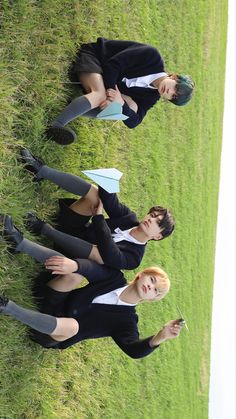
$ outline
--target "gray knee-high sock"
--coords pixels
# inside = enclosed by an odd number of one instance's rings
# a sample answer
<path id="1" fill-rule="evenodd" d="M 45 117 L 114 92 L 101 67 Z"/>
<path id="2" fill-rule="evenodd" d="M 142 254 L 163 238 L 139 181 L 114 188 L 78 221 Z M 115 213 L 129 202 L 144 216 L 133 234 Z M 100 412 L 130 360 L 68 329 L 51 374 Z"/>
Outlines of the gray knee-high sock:
<path id="1" fill-rule="evenodd" d="M 63 127 L 78 116 L 82 115 L 87 112 L 91 109 L 91 105 L 88 99 L 84 96 L 80 96 L 72 101 L 57 117 L 51 124 L 53 126 L 61 126 Z"/>
<path id="2" fill-rule="evenodd" d="M 99 107 L 95 107 L 97 108 L 94 108 L 87 112 L 80 116 L 84 117 L 91 118 L 96 118 L 99 113 L 101 112 L 101 108 Z"/>
<path id="3" fill-rule="evenodd" d="M 43 165 L 40 169 L 37 175 L 38 178 L 41 178 L 46 179 L 51 181 L 62 188 L 67 191 L 83 197 L 87 194 L 91 186 L 91 184 L 87 182 L 78 176 L 67 173 L 65 173 L 49 167 L 45 165 Z"/>
<path id="4" fill-rule="evenodd" d="M 92 249 L 93 245 L 90 243 L 81 239 L 59 231 L 54 228 L 48 224 L 44 224 L 42 229 L 41 234 L 53 240 L 55 244 L 59 245 L 61 249 L 65 250 L 67 255 L 72 258 L 78 258 L 87 259 Z"/>
<path id="5" fill-rule="evenodd" d="M 9 301 L 5 308 L 3 309 L 2 313 L 12 317 L 38 331 L 47 334 L 51 334 L 55 329 L 57 325 L 57 321 L 56 317 L 38 312 L 23 308 L 19 306 L 12 301 Z"/>
<path id="6" fill-rule="evenodd" d="M 18 244 L 18 245 L 15 250 L 18 252 L 26 253 L 35 259 L 39 262 L 43 263 L 49 258 L 52 256 L 63 256 L 62 254 L 58 252 L 33 242 L 32 241 L 25 238 Z"/>

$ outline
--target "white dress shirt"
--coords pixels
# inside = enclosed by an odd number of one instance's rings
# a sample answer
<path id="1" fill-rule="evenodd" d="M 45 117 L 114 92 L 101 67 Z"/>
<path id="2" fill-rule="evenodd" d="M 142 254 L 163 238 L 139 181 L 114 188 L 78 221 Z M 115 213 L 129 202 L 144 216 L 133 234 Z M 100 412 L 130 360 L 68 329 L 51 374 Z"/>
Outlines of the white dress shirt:
<path id="1" fill-rule="evenodd" d="M 153 81 L 165 76 L 168 76 L 168 74 L 164 72 L 159 73 L 149 75 L 134 78 L 130 79 L 124 78 L 121 80 L 125 83 L 128 88 L 131 87 L 140 87 L 147 88 L 156 89 L 155 87 L 150 84 L 153 82 Z"/>
<path id="2" fill-rule="evenodd" d="M 137 244 L 141 244 L 142 245 L 146 244 L 146 242 L 141 242 L 137 240 L 132 236 L 130 234 L 130 230 L 131 232 L 132 228 L 127 230 L 122 231 L 118 226 L 114 231 L 116 232 L 112 234 L 112 237 L 115 243 L 119 242 L 124 240 L 127 241 Z"/>
<path id="3" fill-rule="evenodd" d="M 130 306 L 134 306 L 137 304 L 132 304 L 126 303 L 120 300 L 119 296 L 128 286 L 127 284 L 126 286 L 116 289 L 112 291 L 99 296 L 94 298 L 92 302 L 93 303 L 105 304 L 118 305 Z"/>

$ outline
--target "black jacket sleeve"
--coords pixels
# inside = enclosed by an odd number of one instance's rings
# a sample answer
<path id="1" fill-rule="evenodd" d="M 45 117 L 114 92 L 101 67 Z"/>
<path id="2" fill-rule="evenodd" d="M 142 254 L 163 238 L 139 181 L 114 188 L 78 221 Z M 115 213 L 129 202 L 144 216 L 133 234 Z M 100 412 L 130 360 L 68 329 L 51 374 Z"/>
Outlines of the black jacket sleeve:
<path id="1" fill-rule="evenodd" d="M 149 342 L 153 336 L 148 337 L 144 339 L 139 339 L 139 333 L 137 328 L 134 324 L 130 323 L 121 331 L 112 337 L 115 342 L 120 348 L 124 352 L 129 356 L 136 359 L 144 357 L 152 353 L 155 349 L 159 347 L 159 345 L 153 348 L 149 346 Z"/>
<path id="2" fill-rule="evenodd" d="M 99 196 L 103 204 L 104 209 L 109 217 L 112 218 L 119 218 L 127 215 L 133 213 L 128 207 L 121 203 L 120 202 L 116 194 L 114 193 L 109 193 L 105 190 L 103 188 L 99 187 Z"/>
<path id="3" fill-rule="evenodd" d="M 129 119 L 123 120 L 123 123 L 130 129 L 134 128 L 140 124 L 145 116 L 148 110 L 156 103 L 159 98 L 159 96 L 158 95 L 156 99 L 150 99 L 149 101 L 145 100 L 136 102 L 138 107 L 137 113 L 130 109 L 126 102 L 123 106 L 123 114 L 129 117 L 127 118 Z"/>
<path id="4" fill-rule="evenodd" d="M 85 259 L 75 259 L 75 260 L 78 264 L 78 269 L 76 273 L 80 274 L 86 278 L 89 282 L 96 282 L 104 280 L 113 280 L 115 275 L 116 276 L 120 274 L 123 277 L 122 273 L 115 269 L 110 268 L 106 266 L 98 264 L 96 262 Z"/>

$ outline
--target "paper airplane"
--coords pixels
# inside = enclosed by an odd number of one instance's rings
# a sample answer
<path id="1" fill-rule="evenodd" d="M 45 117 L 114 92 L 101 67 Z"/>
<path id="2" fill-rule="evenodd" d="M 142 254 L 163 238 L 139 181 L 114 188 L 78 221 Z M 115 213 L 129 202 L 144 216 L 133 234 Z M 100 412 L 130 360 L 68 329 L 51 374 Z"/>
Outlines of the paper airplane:
<path id="1" fill-rule="evenodd" d="M 125 120 L 129 117 L 122 113 L 122 106 L 121 104 L 116 102 L 112 102 L 112 103 L 99 113 L 97 114 L 96 118 L 100 119 L 109 120 Z"/>
<path id="2" fill-rule="evenodd" d="M 102 169 L 86 170 L 81 172 L 84 173 L 84 174 L 94 181 L 100 186 L 108 192 L 110 193 L 114 193 L 119 192 L 119 181 L 123 173 L 118 170 L 114 168 L 108 168 L 106 169 Z"/>

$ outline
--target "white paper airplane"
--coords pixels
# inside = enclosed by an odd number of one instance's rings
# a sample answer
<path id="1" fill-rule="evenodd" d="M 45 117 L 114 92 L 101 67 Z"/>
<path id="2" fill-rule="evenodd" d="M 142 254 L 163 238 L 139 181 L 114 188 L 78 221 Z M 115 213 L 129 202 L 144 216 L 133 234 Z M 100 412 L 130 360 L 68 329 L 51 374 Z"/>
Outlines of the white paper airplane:
<path id="1" fill-rule="evenodd" d="M 106 169 L 102 169 L 86 170 L 81 172 L 84 173 L 84 174 L 94 181 L 100 186 L 108 192 L 110 193 L 114 193 L 119 192 L 119 181 L 123 173 L 118 170 L 114 168 L 108 168 Z"/>
<path id="2" fill-rule="evenodd" d="M 121 104 L 116 102 L 112 102 L 112 103 L 99 113 L 97 114 L 96 118 L 100 119 L 109 120 L 125 120 L 129 117 L 122 113 L 122 106 Z"/>

